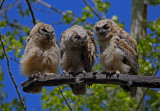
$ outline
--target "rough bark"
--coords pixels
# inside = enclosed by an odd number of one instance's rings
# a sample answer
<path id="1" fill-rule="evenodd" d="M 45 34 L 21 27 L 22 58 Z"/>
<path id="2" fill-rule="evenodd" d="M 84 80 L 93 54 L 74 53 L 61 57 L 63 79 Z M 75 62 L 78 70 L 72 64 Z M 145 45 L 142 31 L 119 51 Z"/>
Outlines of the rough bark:
<path id="1" fill-rule="evenodd" d="M 109 84 L 124 85 L 140 87 L 156 88 L 160 88 L 160 77 L 146 76 L 131 75 L 125 74 L 110 74 L 106 72 L 89 72 L 85 73 L 73 74 L 64 73 L 66 74 L 56 74 L 52 73 L 48 74 L 37 74 L 28 80 L 22 83 L 21 86 L 23 87 L 23 91 L 26 92 L 30 93 L 35 88 L 41 86 L 56 86 L 64 84 L 68 84 L 72 83 L 76 84 L 80 84 L 83 82 L 87 84 Z"/>

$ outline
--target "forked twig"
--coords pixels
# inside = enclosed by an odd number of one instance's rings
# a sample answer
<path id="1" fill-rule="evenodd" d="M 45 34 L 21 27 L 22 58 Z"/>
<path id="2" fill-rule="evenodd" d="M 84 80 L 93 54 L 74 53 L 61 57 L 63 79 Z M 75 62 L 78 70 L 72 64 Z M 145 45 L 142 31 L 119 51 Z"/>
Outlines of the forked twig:
<path id="1" fill-rule="evenodd" d="M 83 0 L 83 1 L 86 5 L 86 6 L 90 7 L 89 8 L 99 19 L 100 21 L 102 19 L 98 13 L 92 8 L 86 0 Z"/>

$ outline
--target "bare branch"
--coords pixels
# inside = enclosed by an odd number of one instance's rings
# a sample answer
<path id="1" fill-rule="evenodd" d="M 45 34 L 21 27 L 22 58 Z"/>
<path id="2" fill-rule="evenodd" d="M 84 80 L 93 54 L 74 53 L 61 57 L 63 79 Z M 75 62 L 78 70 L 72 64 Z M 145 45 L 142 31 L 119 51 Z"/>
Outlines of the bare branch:
<path id="1" fill-rule="evenodd" d="M 71 111 L 72 111 L 72 109 L 68 102 L 67 101 L 67 100 L 63 94 L 62 90 L 59 85 L 58 87 L 62 96 L 70 110 Z"/>
<path id="2" fill-rule="evenodd" d="M 17 1 L 10 5 L 0 11 L 0 14 L 6 11 L 7 10 L 8 10 L 13 7 L 19 4 L 20 2 L 20 0 L 17 0 Z"/>
<path id="3" fill-rule="evenodd" d="M 1 9 L 5 0 L 2 0 L 1 4 L 0 5 L 0 9 Z"/>
<path id="4" fill-rule="evenodd" d="M 16 59 L 9 56 L 8 57 L 9 59 L 17 63 L 18 64 L 20 64 L 20 62 Z"/>
<path id="5" fill-rule="evenodd" d="M 55 12 L 60 14 L 64 16 L 65 14 L 65 13 L 53 7 L 49 4 L 43 1 L 39 0 L 37 0 L 37 3 L 39 3 L 51 9 Z"/>
<path id="6" fill-rule="evenodd" d="M 55 12 L 63 16 L 67 14 L 55 8 L 49 4 L 41 0 L 37 0 L 37 3 L 39 3 L 49 8 Z M 78 19 L 78 18 L 74 16 L 70 16 L 73 20 L 77 21 Z M 82 22 L 85 24 L 90 25 L 94 25 L 86 22 Z"/>
<path id="7" fill-rule="evenodd" d="M 55 13 L 44 9 L 39 9 L 41 8 L 34 6 L 36 5 L 31 5 L 33 6 L 31 7 L 37 11 L 38 11 L 42 13 L 49 14 L 53 14 Z"/>
<path id="8" fill-rule="evenodd" d="M 87 84 L 109 84 L 126 85 L 131 84 L 131 86 L 136 87 L 141 87 L 156 88 L 160 88 L 160 77 L 144 76 L 133 75 L 123 74 L 118 74 L 120 75 L 115 74 L 111 75 L 106 72 L 88 72 L 86 73 L 81 73 L 75 76 L 67 73 L 63 74 L 60 75 L 60 74 L 49 73 L 41 75 L 36 74 L 33 78 L 21 84 L 24 92 L 32 92 L 30 91 L 34 89 L 34 87 L 41 86 L 57 86 L 63 84 L 71 84 L 78 83 L 77 79 L 78 80 L 82 81 Z"/>
<path id="9" fill-rule="evenodd" d="M 86 5 L 86 6 L 90 7 L 89 8 L 99 19 L 100 21 L 102 19 L 98 13 L 92 8 L 86 0 L 83 0 L 83 1 Z"/>
<path id="10" fill-rule="evenodd" d="M 62 21 L 60 21 L 52 23 L 52 25 L 61 25 L 66 24 Z"/>
<path id="11" fill-rule="evenodd" d="M 27 4 L 31 14 L 33 23 L 35 26 L 36 22 L 33 11 L 32 10 L 31 6 L 28 0 L 26 0 Z"/>
<path id="12" fill-rule="evenodd" d="M 9 25 L 11 27 L 18 28 L 16 29 L 21 29 L 22 31 L 23 28 L 27 28 L 26 27 L 17 23 L 7 23 L 7 25 Z"/>
<path id="13" fill-rule="evenodd" d="M 26 107 L 22 99 L 17 85 L 14 78 L 10 69 L 9 59 L 4 47 L 4 44 L 3 43 L 1 33 L 0 35 L 0 39 L 3 50 L 4 53 L 7 61 L 8 71 L 10 75 L 10 77 L 14 85 L 18 95 L 19 99 L 22 104 L 25 111 L 27 111 L 26 108 Z"/>
<path id="14" fill-rule="evenodd" d="M 149 89 L 148 87 L 144 92 L 142 97 L 139 102 L 136 108 L 136 111 L 138 111 L 143 101 L 145 96 L 147 93 Z"/>

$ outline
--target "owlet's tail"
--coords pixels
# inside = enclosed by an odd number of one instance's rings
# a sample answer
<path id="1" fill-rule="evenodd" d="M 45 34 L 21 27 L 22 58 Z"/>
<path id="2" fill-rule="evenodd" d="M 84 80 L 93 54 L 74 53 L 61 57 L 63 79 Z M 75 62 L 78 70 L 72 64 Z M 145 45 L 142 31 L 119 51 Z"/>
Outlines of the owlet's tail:
<path id="1" fill-rule="evenodd" d="M 84 95 L 86 92 L 86 84 L 79 84 L 77 85 L 73 84 L 69 84 L 71 88 L 74 95 Z"/>

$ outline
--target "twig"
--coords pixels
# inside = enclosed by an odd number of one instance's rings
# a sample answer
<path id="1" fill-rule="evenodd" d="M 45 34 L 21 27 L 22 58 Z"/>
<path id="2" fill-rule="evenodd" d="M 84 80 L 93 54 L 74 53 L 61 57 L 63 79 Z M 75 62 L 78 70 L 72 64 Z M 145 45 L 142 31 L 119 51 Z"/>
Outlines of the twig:
<path id="1" fill-rule="evenodd" d="M 62 96 L 70 110 L 71 111 L 72 111 L 72 109 L 68 102 L 67 101 L 64 95 L 63 94 L 62 90 L 59 85 L 58 87 Z"/>
<path id="2" fill-rule="evenodd" d="M 149 89 L 148 87 L 144 92 L 142 97 L 139 102 L 136 108 L 136 111 L 138 111 L 141 105 L 143 100 L 144 100 L 144 98 L 147 93 Z"/>
<path id="3" fill-rule="evenodd" d="M 17 0 L 17 1 L 10 5 L 0 11 L 0 14 L 13 7 L 19 4 L 20 2 L 20 0 Z"/>
<path id="4" fill-rule="evenodd" d="M 13 76 L 11 72 L 10 67 L 8 56 L 5 50 L 4 45 L 3 43 L 1 33 L 0 35 L 0 39 L 3 50 L 4 53 L 7 61 L 8 71 L 10 75 L 10 77 L 14 85 L 18 95 L 20 101 L 23 106 L 24 110 L 27 111 L 26 108 L 26 107 L 22 99 L 17 85 Z"/>
<path id="5" fill-rule="evenodd" d="M 32 10 L 31 6 L 28 0 L 26 0 L 27 4 L 31 14 L 33 23 L 35 26 L 36 23 L 33 11 Z"/>
<path id="6" fill-rule="evenodd" d="M 18 28 L 16 29 L 21 29 L 22 31 L 23 28 L 27 28 L 26 27 L 17 23 L 7 23 L 7 25 L 9 25 L 11 27 Z"/>
<path id="7" fill-rule="evenodd" d="M 63 16 L 67 14 L 53 7 L 49 4 L 41 0 L 37 0 L 37 3 L 39 3 L 51 9 L 55 12 Z M 73 20 L 77 21 L 78 19 L 78 18 L 74 16 L 70 16 Z M 86 22 L 82 22 L 85 24 L 90 25 L 94 25 Z"/>
<path id="8" fill-rule="evenodd" d="M 55 12 L 60 14 L 64 16 L 65 14 L 65 13 L 53 7 L 49 4 L 43 1 L 39 0 L 37 0 L 37 3 L 39 3 L 51 9 Z"/>
<path id="9" fill-rule="evenodd" d="M 60 25 L 65 23 L 63 21 L 60 21 L 52 23 L 52 25 Z"/>
<path id="10" fill-rule="evenodd" d="M 2 0 L 1 4 L 0 5 L 0 9 L 1 9 L 3 4 L 5 0 Z"/>
<path id="11" fill-rule="evenodd" d="M 83 1 L 89 8 L 99 19 L 100 21 L 102 19 L 98 13 L 92 8 L 86 0 L 83 0 Z"/>
<path id="12" fill-rule="evenodd" d="M 72 84 L 80 82 L 78 81 L 83 81 L 83 83 L 88 84 L 112 84 L 123 85 L 127 85 L 129 84 L 134 87 L 141 87 L 156 88 L 160 88 L 160 77 L 146 76 L 130 75 L 126 74 L 122 74 L 116 75 L 118 74 L 112 74 L 112 75 L 107 72 L 88 72 L 84 73 L 81 73 L 75 76 L 75 75 L 76 74 L 72 75 L 68 73 L 64 74 L 57 74 L 53 73 L 40 75 L 34 75 L 31 79 L 27 81 L 22 83 L 21 86 L 23 87 L 23 91 L 28 93 L 32 91 L 32 90 L 38 86 L 57 86 L 63 84 Z"/>
<path id="13" fill-rule="evenodd" d="M 138 111 L 143 101 L 145 96 L 149 90 L 149 88 L 147 88 L 144 92 L 141 99 L 140 100 L 136 108 L 136 111 Z M 156 70 L 152 76 L 155 76 L 157 74 L 158 70 Z"/>
<path id="14" fill-rule="evenodd" d="M 19 64 L 21 63 L 16 59 L 9 56 L 8 58 L 13 61 Z"/>
<path id="15" fill-rule="evenodd" d="M 53 14 L 55 13 L 44 9 L 39 9 L 41 8 L 34 6 L 36 5 L 31 5 L 33 6 L 31 7 L 37 11 L 38 11 L 42 13 L 49 14 Z"/>

